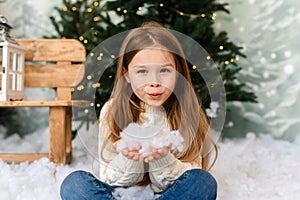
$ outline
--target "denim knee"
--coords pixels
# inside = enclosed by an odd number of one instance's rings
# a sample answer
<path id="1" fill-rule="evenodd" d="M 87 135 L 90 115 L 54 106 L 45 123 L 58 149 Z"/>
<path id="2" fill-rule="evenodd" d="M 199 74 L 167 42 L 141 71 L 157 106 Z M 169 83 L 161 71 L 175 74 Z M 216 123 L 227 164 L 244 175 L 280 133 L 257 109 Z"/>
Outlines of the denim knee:
<path id="1" fill-rule="evenodd" d="M 197 187 L 201 187 L 202 188 L 201 190 L 206 192 L 208 199 L 215 199 L 216 197 L 217 191 L 217 187 L 218 187 L 216 179 L 208 172 L 204 170 L 200 169 L 193 169 L 189 171 L 188 170 L 189 176 L 189 178 L 193 179 L 190 181 L 194 182 Z M 204 183 L 206 184 L 203 184 Z"/>
<path id="2" fill-rule="evenodd" d="M 76 192 L 76 190 L 74 186 L 81 183 L 83 177 L 87 175 L 87 172 L 78 170 L 80 171 L 75 171 L 69 174 L 63 181 L 60 187 L 60 193 L 61 197 L 67 196 L 71 191 L 71 193 Z"/>

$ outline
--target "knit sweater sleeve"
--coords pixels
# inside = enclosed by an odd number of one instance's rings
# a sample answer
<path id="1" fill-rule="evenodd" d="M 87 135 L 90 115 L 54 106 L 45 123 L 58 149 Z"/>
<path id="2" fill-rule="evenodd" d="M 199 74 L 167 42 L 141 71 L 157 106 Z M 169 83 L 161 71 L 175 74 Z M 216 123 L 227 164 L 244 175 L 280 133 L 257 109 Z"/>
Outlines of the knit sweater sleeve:
<path id="1" fill-rule="evenodd" d="M 194 162 L 190 162 L 188 163 L 182 162 L 178 159 L 171 153 L 168 154 L 168 155 L 163 158 L 154 161 L 149 163 L 149 172 L 152 185 L 151 184 L 152 189 L 156 192 L 160 192 L 165 189 L 169 186 L 185 172 L 189 170 L 197 168 L 201 168 L 201 164 L 199 165 L 198 163 Z"/>
<path id="2" fill-rule="evenodd" d="M 130 186 L 134 185 L 142 180 L 144 175 L 144 165 L 142 162 L 138 162 L 127 158 L 122 153 L 118 153 L 113 147 L 111 143 L 106 145 L 103 151 L 103 155 L 101 155 L 101 149 L 104 144 L 105 138 L 109 131 L 109 127 L 105 118 L 105 113 L 107 110 L 109 105 L 108 103 L 104 105 L 101 111 L 99 121 L 99 150 L 100 172 L 100 180 L 104 182 L 113 186 Z"/>

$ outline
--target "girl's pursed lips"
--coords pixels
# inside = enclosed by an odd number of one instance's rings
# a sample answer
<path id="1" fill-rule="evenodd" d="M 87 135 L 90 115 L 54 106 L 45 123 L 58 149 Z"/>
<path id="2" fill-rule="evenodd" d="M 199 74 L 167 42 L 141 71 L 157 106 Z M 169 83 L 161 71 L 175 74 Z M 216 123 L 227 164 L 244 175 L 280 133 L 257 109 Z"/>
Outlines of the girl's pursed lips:
<path id="1" fill-rule="evenodd" d="M 156 99 L 160 98 L 162 95 L 162 93 L 148 93 L 148 94 L 151 98 Z"/>

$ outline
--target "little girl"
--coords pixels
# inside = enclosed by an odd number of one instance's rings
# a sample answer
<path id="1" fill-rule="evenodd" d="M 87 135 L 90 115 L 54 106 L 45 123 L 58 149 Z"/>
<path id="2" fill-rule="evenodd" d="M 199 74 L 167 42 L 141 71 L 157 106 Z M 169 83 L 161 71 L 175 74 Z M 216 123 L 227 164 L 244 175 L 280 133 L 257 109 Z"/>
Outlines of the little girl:
<path id="1" fill-rule="evenodd" d="M 172 33 L 158 23 L 150 22 L 144 24 L 139 28 L 132 30 L 126 37 L 121 46 L 114 88 L 110 99 L 101 110 L 99 121 L 99 147 L 100 175 L 99 180 L 90 173 L 82 171 L 76 171 L 67 176 L 61 186 L 61 196 L 63 200 L 87 199 L 91 200 L 102 199 L 114 199 L 113 193 L 117 187 L 145 186 L 150 184 L 158 199 L 163 200 L 181 199 L 196 200 L 216 199 L 217 193 L 217 184 L 214 178 L 208 173 L 210 157 L 209 142 L 209 123 L 192 87 L 188 66 L 181 47 L 178 41 Z M 131 123 L 139 124 L 148 123 L 165 126 L 172 130 L 179 130 L 184 140 L 184 147 L 182 152 L 172 149 L 172 144 L 159 148 L 152 148 L 151 154 L 144 157 L 140 154 L 139 149 L 124 148 L 119 152 L 115 149 L 121 139 L 119 133 Z M 216 145 L 212 143 L 216 151 Z"/>

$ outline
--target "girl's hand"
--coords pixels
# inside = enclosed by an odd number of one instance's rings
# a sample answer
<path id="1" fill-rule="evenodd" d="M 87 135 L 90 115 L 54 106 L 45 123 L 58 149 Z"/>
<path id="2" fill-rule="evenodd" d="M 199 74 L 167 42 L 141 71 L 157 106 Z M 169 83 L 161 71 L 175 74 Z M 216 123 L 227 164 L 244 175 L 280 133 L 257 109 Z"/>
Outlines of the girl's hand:
<path id="1" fill-rule="evenodd" d="M 130 150 L 127 148 L 123 149 L 121 150 L 123 151 L 121 151 L 123 155 L 129 159 L 134 160 L 139 162 L 143 162 L 143 158 L 139 152 L 139 149 L 136 149 Z M 116 148 L 117 144 L 119 141 L 119 140 L 113 143 L 114 148 Z"/>
<path id="2" fill-rule="evenodd" d="M 162 158 L 166 156 L 170 151 L 171 147 L 171 145 L 161 148 L 152 148 L 152 155 L 148 156 L 144 158 L 144 162 L 146 162 L 146 163 L 161 159 Z"/>

